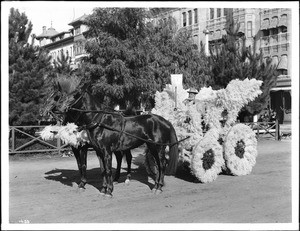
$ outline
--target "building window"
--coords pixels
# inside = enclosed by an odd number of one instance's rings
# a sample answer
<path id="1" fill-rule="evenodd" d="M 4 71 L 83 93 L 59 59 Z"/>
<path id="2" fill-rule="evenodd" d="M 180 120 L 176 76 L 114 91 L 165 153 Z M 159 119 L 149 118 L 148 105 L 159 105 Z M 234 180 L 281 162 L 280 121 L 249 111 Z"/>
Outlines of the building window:
<path id="1" fill-rule="evenodd" d="M 252 21 L 248 21 L 247 24 L 247 36 L 248 38 L 252 37 Z"/>
<path id="2" fill-rule="evenodd" d="M 189 23 L 189 25 L 192 25 L 192 11 L 188 11 Z"/>
<path id="3" fill-rule="evenodd" d="M 186 12 L 184 12 L 182 13 L 183 19 L 183 27 L 187 26 L 186 25 L 187 18 L 186 17 Z"/>
<path id="4" fill-rule="evenodd" d="M 210 8 L 210 19 L 213 19 L 214 17 L 214 8 Z"/>
<path id="5" fill-rule="evenodd" d="M 217 8 L 217 16 L 218 18 L 221 17 L 221 8 Z"/>
<path id="6" fill-rule="evenodd" d="M 224 16 L 227 16 L 228 14 L 228 8 L 224 8 Z"/>
<path id="7" fill-rule="evenodd" d="M 194 9 L 194 23 L 197 24 L 198 22 L 198 10 L 196 9 Z"/>
<path id="8" fill-rule="evenodd" d="M 80 27 L 76 27 L 78 28 L 75 28 L 75 35 L 79 35 L 80 33 Z"/>

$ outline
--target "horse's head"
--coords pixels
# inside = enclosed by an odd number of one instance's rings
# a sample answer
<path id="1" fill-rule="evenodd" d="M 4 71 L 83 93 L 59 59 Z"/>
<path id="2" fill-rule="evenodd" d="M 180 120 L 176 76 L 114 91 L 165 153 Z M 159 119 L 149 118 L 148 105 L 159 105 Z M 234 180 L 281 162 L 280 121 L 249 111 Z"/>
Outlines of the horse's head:
<path id="1" fill-rule="evenodd" d="M 69 110 L 76 102 L 80 96 L 80 92 L 78 89 L 79 82 L 80 82 L 78 78 L 74 77 L 70 77 L 60 76 L 59 77 L 54 83 L 51 91 L 41 110 L 40 111 L 42 116 L 47 116 L 45 115 L 49 114 L 57 120 L 61 121 L 62 122 L 65 117 L 66 114 Z"/>

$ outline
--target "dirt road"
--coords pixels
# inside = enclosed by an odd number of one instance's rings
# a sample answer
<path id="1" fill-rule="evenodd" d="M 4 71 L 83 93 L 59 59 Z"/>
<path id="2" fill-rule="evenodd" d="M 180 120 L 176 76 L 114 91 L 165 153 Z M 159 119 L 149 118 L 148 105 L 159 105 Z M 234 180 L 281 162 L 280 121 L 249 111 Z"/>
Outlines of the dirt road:
<path id="1" fill-rule="evenodd" d="M 214 182 L 205 184 L 194 183 L 191 178 L 181 173 L 176 177 L 168 175 L 165 179 L 166 185 L 162 194 L 158 195 L 152 194 L 150 189 L 153 185 L 153 181 L 148 179 L 145 168 L 142 166 L 143 160 L 139 150 L 134 151 L 133 166 L 133 179 L 128 186 L 124 184 L 126 165 L 123 161 L 121 183 L 115 185 L 113 198 L 107 198 L 99 195 L 100 181 L 99 176 L 100 172 L 98 159 L 92 151 L 88 157 L 88 183 L 85 190 L 79 190 L 76 183 L 79 179 L 75 157 L 66 158 L 49 156 L 30 158 L 11 158 L 9 164 L 9 191 L 10 195 L 9 202 L 9 219 L 10 223 L 73 223 L 183 223 L 290 223 L 292 219 L 291 202 L 291 141 L 262 140 L 258 142 L 258 153 L 257 162 L 251 174 L 246 176 L 239 176 L 219 175 Z"/>

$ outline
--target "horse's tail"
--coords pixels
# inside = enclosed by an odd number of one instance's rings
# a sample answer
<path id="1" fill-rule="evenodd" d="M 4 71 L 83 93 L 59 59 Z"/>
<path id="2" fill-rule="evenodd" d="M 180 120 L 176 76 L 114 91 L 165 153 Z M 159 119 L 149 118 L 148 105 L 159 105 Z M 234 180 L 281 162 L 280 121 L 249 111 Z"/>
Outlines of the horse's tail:
<path id="1" fill-rule="evenodd" d="M 175 175 L 177 168 L 179 155 L 178 146 L 178 141 L 176 133 L 174 127 L 172 126 L 170 134 L 170 141 L 171 145 L 169 147 L 169 159 L 168 164 L 166 170 L 166 175 Z"/>

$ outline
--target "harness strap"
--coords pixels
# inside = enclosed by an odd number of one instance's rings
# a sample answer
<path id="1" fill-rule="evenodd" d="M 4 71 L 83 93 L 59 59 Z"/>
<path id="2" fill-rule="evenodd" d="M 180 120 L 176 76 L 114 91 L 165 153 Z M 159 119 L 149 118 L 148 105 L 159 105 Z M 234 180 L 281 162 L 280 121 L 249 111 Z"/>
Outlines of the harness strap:
<path id="1" fill-rule="evenodd" d="M 167 144 L 170 148 L 171 147 L 179 143 L 184 141 L 185 140 L 190 138 L 190 136 L 187 136 L 187 137 L 180 140 L 176 142 L 172 143 L 166 143 L 154 142 L 153 140 L 149 139 L 147 140 L 132 134 L 125 131 L 124 130 L 124 129 L 121 131 L 112 127 L 106 125 L 102 123 L 92 123 L 92 124 L 81 126 L 81 128 L 79 128 L 79 131 L 86 129 L 88 130 L 96 128 L 97 126 L 102 127 L 109 130 L 125 134 L 133 137 L 140 140 L 157 145 L 166 146 Z"/>

